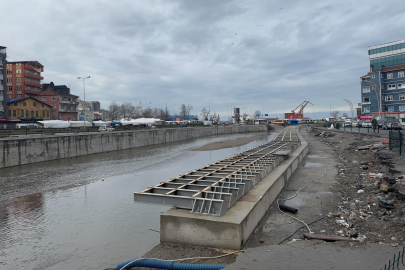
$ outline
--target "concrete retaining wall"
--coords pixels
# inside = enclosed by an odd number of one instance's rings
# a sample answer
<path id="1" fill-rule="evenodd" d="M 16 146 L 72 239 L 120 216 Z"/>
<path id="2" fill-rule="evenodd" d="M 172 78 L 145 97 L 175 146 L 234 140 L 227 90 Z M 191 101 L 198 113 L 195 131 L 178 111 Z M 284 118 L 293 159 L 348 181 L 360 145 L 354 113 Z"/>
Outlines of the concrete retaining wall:
<path id="1" fill-rule="evenodd" d="M 261 125 L 243 125 L 241 126 L 223 126 L 158 129 L 131 131 L 127 131 L 108 133 L 91 133 L 87 135 L 62 135 L 48 136 L 33 138 L 26 138 L 4 139 L 0 140 L 0 148 L 2 152 L 0 156 L 0 168 L 52 160 L 92 154 L 126 149 L 144 146 L 164 143 L 184 140 L 215 135 L 251 132 L 267 131 L 267 126 Z"/>
<path id="2" fill-rule="evenodd" d="M 281 163 L 246 194 L 240 199 L 221 217 L 202 216 L 191 214 L 189 210 L 177 209 L 170 209 L 161 215 L 160 224 L 160 241 L 164 243 L 172 243 L 237 250 L 241 249 L 269 208 L 299 165 L 308 153 L 308 144 L 300 134 L 301 146 L 294 151 L 289 157 Z"/>

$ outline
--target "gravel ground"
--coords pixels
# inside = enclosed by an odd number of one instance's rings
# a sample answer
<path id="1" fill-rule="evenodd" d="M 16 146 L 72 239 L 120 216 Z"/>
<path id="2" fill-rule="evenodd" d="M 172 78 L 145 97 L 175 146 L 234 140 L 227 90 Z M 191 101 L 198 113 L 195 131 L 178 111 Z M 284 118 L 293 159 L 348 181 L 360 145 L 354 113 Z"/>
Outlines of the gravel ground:
<path id="1" fill-rule="evenodd" d="M 388 150 L 388 144 L 384 142 L 387 138 L 383 137 L 325 131 L 313 129 L 312 134 L 318 138 L 321 142 L 334 148 L 338 159 L 339 181 L 332 187 L 332 192 L 338 193 L 341 199 L 328 215 L 326 233 L 353 237 L 362 242 L 367 242 L 385 244 L 396 246 L 405 244 L 405 217 L 404 213 L 405 201 L 405 182 L 403 174 L 405 170 L 405 159 L 396 152 Z M 359 150 L 358 147 L 379 144 L 379 146 L 364 150 Z M 381 178 L 377 178 L 378 174 L 382 174 Z"/>

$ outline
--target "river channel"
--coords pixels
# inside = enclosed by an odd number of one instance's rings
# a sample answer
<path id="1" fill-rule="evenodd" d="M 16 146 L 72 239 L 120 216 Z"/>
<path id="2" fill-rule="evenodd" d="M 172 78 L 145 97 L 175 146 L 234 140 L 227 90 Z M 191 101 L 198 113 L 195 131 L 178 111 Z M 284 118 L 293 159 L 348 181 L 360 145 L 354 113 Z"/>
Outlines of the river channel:
<path id="1" fill-rule="evenodd" d="M 262 139 L 254 141 L 242 146 L 211 151 L 191 151 L 208 143 L 253 136 L 258 133 L 247 133 L 210 137 L 99 154 L 0 169 L 0 269 L 103 269 L 115 267 L 118 263 L 141 256 L 159 243 L 159 230 L 160 214 L 170 208 L 170 206 L 140 204 L 133 201 L 133 192 L 140 191 L 189 171 L 246 150 L 250 148 L 270 141 L 274 135 L 270 133 Z"/>

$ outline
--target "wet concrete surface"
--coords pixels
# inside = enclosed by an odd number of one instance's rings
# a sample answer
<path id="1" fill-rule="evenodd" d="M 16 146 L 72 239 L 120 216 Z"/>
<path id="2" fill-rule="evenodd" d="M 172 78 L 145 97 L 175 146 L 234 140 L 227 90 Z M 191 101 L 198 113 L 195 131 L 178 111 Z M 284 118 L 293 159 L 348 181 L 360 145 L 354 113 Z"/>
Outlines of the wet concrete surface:
<path id="1" fill-rule="evenodd" d="M 0 269 L 104 269 L 133 258 L 140 257 L 159 242 L 159 227 L 160 213 L 166 211 L 170 206 L 140 204 L 133 201 L 133 192 L 142 190 L 183 173 L 246 150 L 269 141 L 273 135 L 261 139 L 242 146 L 206 152 L 190 151 L 208 143 L 247 137 L 258 133 L 220 136 L 111 152 L 68 159 L 58 160 L 0 169 Z"/>

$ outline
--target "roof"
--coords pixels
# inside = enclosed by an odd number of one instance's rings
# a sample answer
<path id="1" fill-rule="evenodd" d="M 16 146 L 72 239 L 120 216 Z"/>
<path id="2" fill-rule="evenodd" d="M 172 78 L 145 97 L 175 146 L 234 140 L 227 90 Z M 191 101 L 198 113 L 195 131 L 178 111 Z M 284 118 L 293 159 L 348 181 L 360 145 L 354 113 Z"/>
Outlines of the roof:
<path id="1" fill-rule="evenodd" d="M 379 71 L 383 72 L 392 71 L 396 70 L 405 69 L 405 64 L 403 65 L 401 65 L 389 67 L 382 67 L 381 70 L 376 69 L 375 71 Z"/>
<path id="2" fill-rule="evenodd" d="M 7 101 L 8 105 L 10 103 L 15 103 L 23 101 L 29 99 L 31 99 L 35 101 L 45 105 L 52 108 L 52 106 L 47 104 L 43 102 L 38 100 L 31 97 L 27 97 L 27 98 L 14 99 Z"/>
<path id="3" fill-rule="evenodd" d="M 12 63 L 10 64 L 17 63 L 34 63 L 37 65 L 35 66 L 44 67 L 42 64 L 35 60 L 30 60 L 32 61 L 7 61 L 7 63 Z"/>
<path id="4" fill-rule="evenodd" d="M 4 49 L 8 47 L 0 46 L 0 49 Z"/>

